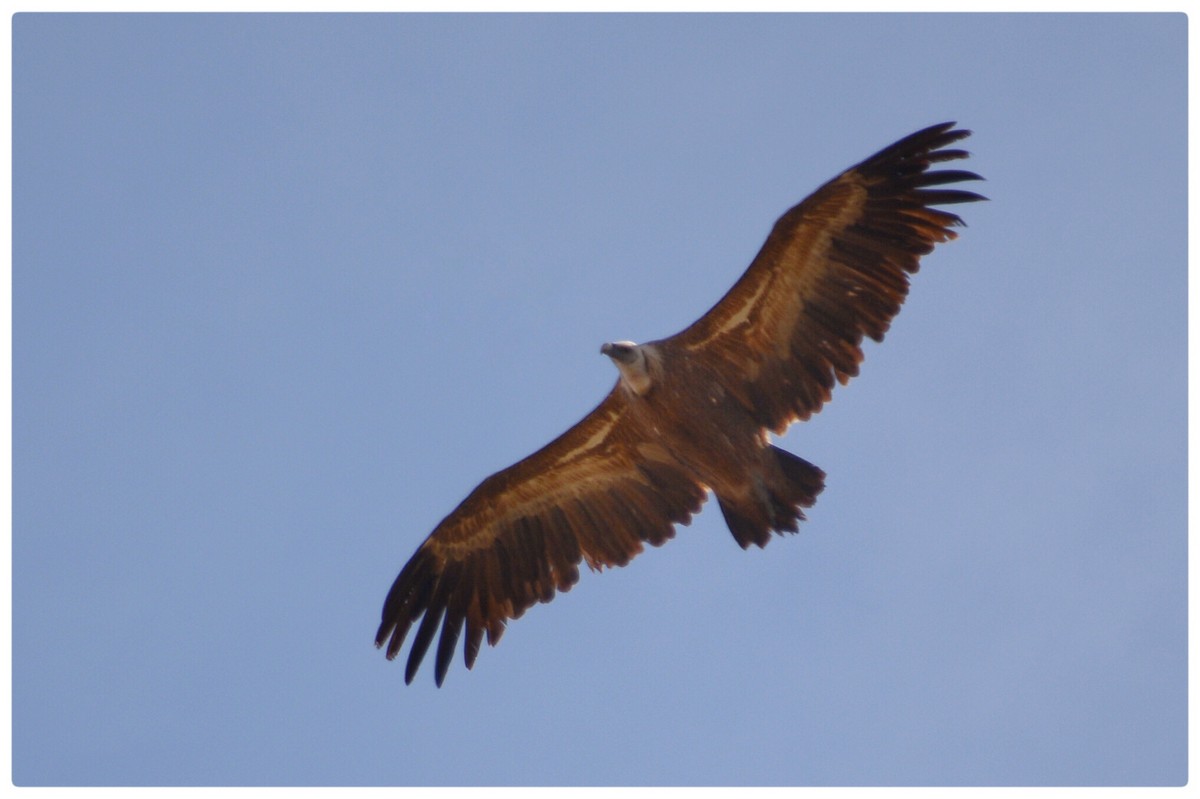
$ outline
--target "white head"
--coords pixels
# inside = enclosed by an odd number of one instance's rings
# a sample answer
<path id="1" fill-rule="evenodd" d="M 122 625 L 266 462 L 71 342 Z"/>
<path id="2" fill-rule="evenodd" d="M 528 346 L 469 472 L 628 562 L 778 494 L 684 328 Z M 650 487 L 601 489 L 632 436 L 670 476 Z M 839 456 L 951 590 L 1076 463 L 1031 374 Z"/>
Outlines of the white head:
<path id="1" fill-rule="evenodd" d="M 601 353 L 609 357 L 620 371 L 622 381 L 630 390 L 639 395 L 643 395 L 650 389 L 651 381 L 645 347 L 630 341 L 619 341 L 604 344 L 601 348 Z"/>

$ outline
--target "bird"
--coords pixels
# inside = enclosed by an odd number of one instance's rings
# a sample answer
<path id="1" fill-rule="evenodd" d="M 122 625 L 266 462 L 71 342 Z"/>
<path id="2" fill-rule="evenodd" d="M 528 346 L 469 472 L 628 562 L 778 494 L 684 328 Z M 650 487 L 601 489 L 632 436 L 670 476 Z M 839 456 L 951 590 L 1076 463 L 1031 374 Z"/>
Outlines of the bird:
<path id="1" fill-rule="evenodd" d="M 386 597 L 374 644 L 392 661 L 419 620 L 404 670 L 410 685 L 440 626 L 433 677 L 441 688 L 464 628 L 463 665 L 472 669 L 483 641 L 497 645 L 509 621 L 577 584 L 581 562 L 594 571 L 625 565 L 648 545 L 659 546 L 674 536 L 676 525 L 688 525 L 711 493 L 737 545 L 764 547 L 775 534 L 794 533 L 824 487 L 825 473 L 817 466 L 772 444 L 770 438 L 820 410 L 834 386 L 858 375 L 864 336 L 880 342 L 906 297 L 921 256 L 955 237 L 961 217 L 933 207 L 984 200 L 983 195 L 947 185 L 983 179 L 973 172 L 935 166 L 967 158 L 970 153 L 951 146 L 972 133 L 948 121 L 908 135 L 831 179 L 780 217 L 746 271 L 711 309 L 676 335 L 642 344 L 616 340 L 600 347 L 620 373 L 606 397 L 578 423 L 532 455 L 486 478 L 436 526 L 398 573 Z"/>

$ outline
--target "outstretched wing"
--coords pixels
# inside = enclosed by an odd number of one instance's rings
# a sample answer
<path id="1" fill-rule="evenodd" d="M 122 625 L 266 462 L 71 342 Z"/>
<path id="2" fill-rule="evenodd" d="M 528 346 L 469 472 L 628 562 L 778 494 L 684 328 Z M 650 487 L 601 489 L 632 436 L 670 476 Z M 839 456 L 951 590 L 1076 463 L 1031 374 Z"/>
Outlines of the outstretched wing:
<path id="1" fill-rule="evenodd" d="M 408 657 L 405 679 L 410 684 L 440 624 L 435 675 L 440 687 L 465 624 L 464 664 L 471 669 L 485 634 L 490 645 L 498 642 L 508 620 L 517 618 L 536 602 L 549 602 L 557 591 L 567 591 L 578 579 L 581 559 L 593 568 L 624 565 L 648 543 L 658 546 L 673 536 L 675 523 L 687 524 L 705 499 L 705 488 L 683 470 L 662 447 L 642 437 L 623 413 L 626 400 L 618 387 L 582 421 L 538 452 L 483 481 L 427 538 L 400 572 L 386 599 L 376 640 L 392 660 L 400 651 L 410 627 L 423 615 Z"/>
<path id="2" fill-rule="evenodd" d="M 863 335 L 880 342 L 908 293 L 908 274 L 917 272 L 919 257 L 956 235 L 950 228 L 963 223 L 958 216 L 930 207 L 986 199 L 972 192 L 939 187 L 981 177 L 962 170 L 929 170 L 933 164 L 965 158 L 966 151 L 946 147 L 970 134 L 949 123 L 933 126 L 910 135 L 836 177 L 786 213 L 777 222 L 752 264 L 727 294 L 697 322 L 664 343 L 702 354 L 763 427 L 781 434 L 791 422 L 807 418 L 829 399 L 835 380 L 845 384 L 858 370 Z"/>

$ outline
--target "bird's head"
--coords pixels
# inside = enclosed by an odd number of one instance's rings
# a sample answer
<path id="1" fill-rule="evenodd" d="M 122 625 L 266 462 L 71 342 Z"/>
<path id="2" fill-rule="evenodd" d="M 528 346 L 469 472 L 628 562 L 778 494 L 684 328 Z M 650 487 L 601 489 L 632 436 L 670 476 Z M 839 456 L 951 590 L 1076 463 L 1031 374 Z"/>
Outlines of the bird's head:
<path id="1" fill-rule="evenodd" d="M 609 357 L 621 372 L 622 382 L 635 393 L 640 395 L 644 394 L 649 390 L 651 383 L 645 348 L 630 341 L 617 341 L 603 344 L 601 348 L 601 353 Z"/>
<path id="2" fill-rule="evenodd" d="M 618 366 L 621 364 L 632 365 L 636 363 L 641 355 L 638 345 L 630 341 L 620 341 L 602 344 L 601 353 L 611 358 Z"/>

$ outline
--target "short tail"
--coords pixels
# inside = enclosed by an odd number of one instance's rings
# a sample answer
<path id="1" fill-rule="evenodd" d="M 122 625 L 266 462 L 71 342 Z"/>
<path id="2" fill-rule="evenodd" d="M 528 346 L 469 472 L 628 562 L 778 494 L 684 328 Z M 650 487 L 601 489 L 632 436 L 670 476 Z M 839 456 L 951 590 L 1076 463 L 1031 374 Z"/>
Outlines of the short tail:
<path id="1" fill-rule="evenodd" d="M 811 507 L 824 487 L 825 472 L 803 459 L 777 447 L 769 446 L 769 450 L 775 459 L 777 468 L 767 467 L 764 481 L 757 479 L 749 497 L 735 500 L 717 495 L 718 502 L 727 524 L 736 541 L 744 549 L 753 543 L 763 548 L 773 532 L 797 532 L 798 523 L 806 518 L 801 509 Z"/>

